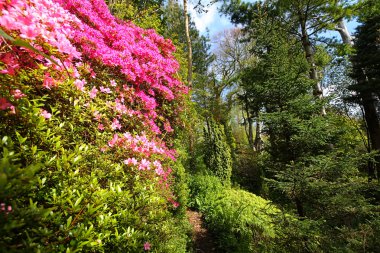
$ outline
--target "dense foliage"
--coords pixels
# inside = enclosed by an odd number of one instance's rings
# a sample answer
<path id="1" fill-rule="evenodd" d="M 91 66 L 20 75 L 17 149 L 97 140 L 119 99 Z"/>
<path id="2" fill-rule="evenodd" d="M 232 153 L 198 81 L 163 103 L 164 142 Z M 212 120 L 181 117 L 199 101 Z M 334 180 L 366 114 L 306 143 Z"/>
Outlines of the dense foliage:
<path id="1" fill-rule="evenodd" d="M 222 252 L 264 252 L 269 251 L 273 240 L 276 236 L 275 217 L 280 217 L 280 211 L 269 202 L 251 193 L 242 190 L 232 189 L 223 185 L 218 177 L 198 174 L 192 178 L 190 185 L 192 202 L 193 207 L 197 208 L 204 214 L 207 225 L 216 237 L 219 248 L 218 250 Z"/>
<path id="2" fill-rule="evenodd" d="M 161 252 L 184 252 L 186 247 L 186 231 L 174 214 L 179 205 L 176 198 L 172 169 L 177 167 L 173 140 L 175 127 L 180 123 L 178 115 L 181 110 L 183 96 L 188 90 L 175 76 L 178 66 L 173 54 L 175 46 L 152 30 L 144 30 L 132 24 L 114 18 L 103 1 L 65 1 L 36 0 L 2 2 L 0 22 L 3 37 L 1 45 L 1 130 L 1 205 L 5 207 L 1 214 L 1 251 L 71 252 L 86 251 L 109 252 L 139 252 L 146 250 Z"/>
<path id="3" fill-rule="evenodd" d="M 192 252 L 191 239 L 197 240 L 198 235 L 192 235 L 186 215 L 201 212 L 204 225 L 211 234 L 218 252 L 380 252 L 379 180 L 380 146 L 379 100 L 379 6 L 378 1 L 280 0 L 245 2 L 238 0 L 225 1 L 221 11 L 240 27 L 217 34 L 212 48 L 208 34 L 201 34 L 185 8 L 187 2 L 152 0 L 3 0 L 0 4 L 0 252 Z M 360 24 L 353 40 L 345 25 L 345 21 L 355 16 Z M 338 31 L 342 40 L 323 37 L 326 30 Z M 204 3 L 199 2 L 196 7 L 201 13 Z"/>
<path id="4" fill-rule="evenodd" d="M 230 184 L 231 173 L 232 169 L 232 163 L 230 147 L 227 144 L 223 126 L 217 124 L 214 120 L 209 120 L 204 130 L 204 155 L 203 159 L 207 168 L 224 183 L 228 185 Z"/>

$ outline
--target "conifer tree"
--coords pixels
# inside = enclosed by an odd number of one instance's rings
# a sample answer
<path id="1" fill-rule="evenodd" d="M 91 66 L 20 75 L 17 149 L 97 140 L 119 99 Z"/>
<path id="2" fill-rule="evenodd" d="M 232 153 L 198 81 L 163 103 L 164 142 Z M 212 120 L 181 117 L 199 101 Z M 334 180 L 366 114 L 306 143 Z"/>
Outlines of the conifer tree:
<path id="1" fill-rule="evenodd" d="M 221 179 L 224 184 L 229 185 L 231 176 L 232 166 L 231 151 L 229 146 L 227 143 L 225 133 L 222 125 L 220 125 L 212 119 L 208 119 L 206 122 L 207 124 L 204 130 L 204 139 L 205 137 L 204 146 L 204 161 L 208 169 L 215 175 Z"/>
<path id="2" fill-rule="evenodd" d="M 355 44 L 356 53 L 352 57 L 353 68 L 352 77 L 357 80 L 356 84 L 348 88 L 356 93 L 355 99 L 363 108 L 367 131 L 370 142 L 371 150 L 380 151 L 380 126 L 378 110 L 375 105 L 379 102 L 380 92 L 380 15 L 371 17 L 364 21 L 362 25 L 358 27 Z M 379 173 L 380 156 L 376 158 L 377 164 L 375 166 L 369 166 L 368 175 L 370 180 L 378 177 Z"/>

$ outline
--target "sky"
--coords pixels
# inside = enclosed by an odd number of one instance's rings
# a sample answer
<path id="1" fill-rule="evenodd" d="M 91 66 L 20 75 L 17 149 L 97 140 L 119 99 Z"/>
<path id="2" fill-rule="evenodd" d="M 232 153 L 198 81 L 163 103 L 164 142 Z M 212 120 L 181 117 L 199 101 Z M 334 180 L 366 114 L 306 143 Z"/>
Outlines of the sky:
<path id="1" fill-rule="evenodd" d="M 207 33 L 206 28 L 208 28 L 210 32 L 210 37 L 226 29 L 232 28 L 235 26 L 230 23 L 228 18 L 219 14 L 218 9 L 221 5 L 222 3 L 219 2 L 214 4 L 207 8 L 208 12 L 199 14 L 194 9 L 194 4 L 190 3 L 189 4 L 189 11 L 191 15 L 192 20 L 193 20 L 201 34 L 205 34 Z"/>
<path id="2" fill-rule="evenodd" d="M 196 25 L 201 34 L 206 35 L 207 31 L 206 29 L 209 29 L 210 38 L 213 38 L 213 36 L 224 30 L 229 29 L 234 27 L 234 25 L 230 23 L 228 18 L 226 16 L 222 15 L 218 12 L 218 8 L 220 7 L 222 3 L 218 2 L 206 8 L 209 12 L 198 14 L 194 8 L 194 4 L 189 2 L 189 10 L 192 19 Z M 354 33 L 355 29 L 358 24 L 356 21 L 351 21 L 346 24 L 351 34 Z M 334 36 L 339 38 L 339 33 L 334 31 L 328 31 L 323 35 L 327 37 L 332 37 Z"/>

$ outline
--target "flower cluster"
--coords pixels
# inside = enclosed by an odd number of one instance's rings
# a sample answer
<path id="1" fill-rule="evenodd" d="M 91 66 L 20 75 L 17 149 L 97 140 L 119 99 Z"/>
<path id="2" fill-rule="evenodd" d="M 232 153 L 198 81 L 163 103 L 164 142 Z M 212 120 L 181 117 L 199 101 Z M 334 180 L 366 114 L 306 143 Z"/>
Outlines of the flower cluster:
<path id="1" fill-rule="evenodd" d="M 76 16 L 71 14 L 60 6 L 60 5 L 49 0 L 33 0 L 27 1 L 13 0 L 11 1 L 1 1 L 0 8 L 0 25 L 3 30 L 11 36 L 25 40 L 36 50 L 32 50 L 27 47 L 18 47 L 10 45 L 3 39 L 0 44 L 2 51 L 0 55 L 0 73 L 12 76 L 17 75 L 20 70 L 31 69 L 37 69 L 42 65 L 46 70 L 41 83 L 43 88 L 50 89 L 58 85 L 59 82 L 65 79 L 66 71 L 70 69 L 72 75 L 77 72 L 73 62 L 75 60 L 79 61 L 82 55 L 70 41 L 74 27 L 80 27 L 81 22 Z M 10 94 L 9 101 L 5 102 L 7 98 L 2 98 L 1 105 L 1 110 L 10 109 L 13 114 L 16 114 L 14 104 L 26 95 L 20 89 L 0 84 L 0 90 L 6 89 Z M 37 50 L 47 53 L 53 56 L 50 59 L 45 59 Z M 54 52 L 49 50 L 54 47 Z M 55 60 L 55 64 L 51 62 Z"/>
<path id="2" fill-rule="evenodd" d="M 174 160 L 175 150 L 169 150 L 165 145 L 165 143 L 160 143 L 153 140 L 149 140 L 146 135 L 140 135 L 132 136 L 128 131 L 121 136 L 114 134 L 113 139 L 108 142 L 108 146 L 112 148 L 113 147 L 122 147 L 126 149 L 130 150 L 143 156 L 148 158 L 154 154 L 164 155 L 169 158 Z"/>
<path id="3" fill-rule="evenodd" d="M 29 0 L 31 1 L 12 0 L 10 5 L 4 4 L 0 6 L 1 13 L 0 20 L 0 25 L 8 31 L 18 31 L 21 38 L 31 40 L 36 47 L 40 49 L 43 43 L 47 43 L 55 48 L 67 58 L 66 64 L 67 63 L 74 59 L 80 59 L 81 55 L 69 40 L 71 35 L 73 32 L 73 26 L 80 26 L 81 24 L 78 18 L 62 8 L 60 5 L 49 0 Z M 12 54 L 8 54 L 2 59 L 8 59 L 9 67 L 8 72 L 11 72 L 22 66 L 18 65 L 15 58 Z M 36 59 L 41 59 L 41 56 L 30 51 Z"/>
<path id="4" fill-rule="evenodd" d="M 0 25 L 3 30 L 14 38 L 21 38 L 38 50 L 51 56 L 47 60 L 43 55 L 27 47 L 12 46 L 12 50 L 5 50 L 0 56 L 0 72 L 9 76 L 17 75 L 20 69 L 38 69 L 43 72 L 40 78 L 40 86 L 47 91 L 59 87 L 62 82 L 71 80 L 73 87 L 83 93 L 82 99 L 86 99 L 86 104 L 98 108 L 100 101 L 106 101 L 106 109 L 102 108 L 102 113 L 94 111 L 94 119 L 99 130 L 112 137 L 102 151 L 116 147 L 123 148 L 129 156 L 125 163 L 140 170 L 154 170 L 158 176 L 166 178 L 171 170 L 164 168 L 160 161 L 173 160 L 176 152 L 168 148 L 164 141 L 157 141 L 174 131 L 169 121 L 177 112 L 175 105 L 170 113 L 167 108 L 181 101 L 183 94 L 187 93 L 187 87 L 178 80 L 175 76 L 179 66 L 173 55 L 175 49 L 170 40 L 165 39 L 153 30 L 144 30 L 129 22 L 121 21 L 112 16 L 103 0 L 33 0 L 27 1 L 13 0 L 11 1 L 0 1 Z M 17 114 L 17 100 L 27 98 L 25 90 L 0 84 L 0 90 L 6 90 L 7 94 L 0 98 L 0 111 L 9 110 L 12 114 Z M 46 119 L 53 117 L 47 110 L 41 108 L 40 115 Z M 135 131 L 132 124 L 140 124 L 140 130 Z M 109 69 L 109 74 L 103 75 L 105 67 Z M 1 47 L 5 48 L 7 43 L 4 39 Z M 162 156 L 158 161 L 154 156 Z M 136 133 L 132 137 L 131 130 Z"/>
<path id="5" fill-rule="evenodd" d="M 156 34 L 155 30 L 145 30 L 136 26 L 131 23 L 126 23 L 116 19 L 109 11 L 104 1 L 100 0 L 85 0 L 81 1 L 69 0 L 55 0 L 83 21 L 83 29 L 78 29 L 74 30 L 73 37 L 74 42 L 78 45 L 85 55 L 92 59 L 98 59 L 104 64 L 108 66 L 119 68 L 129 82 L 134 84 L 136 89 L 141 89 L 144 85 L 148 84 L 151 89 L 159 93 L 166 99 L 171 100 L 182 93 L 187 92 L 187 88 L 175 78 L 173 76 L 178 69 L 178 64 L 172 54 L 174 47 L 170 40 L 166 40 L 162 37 Z M 139 90 L 140 94 L 144 93 L 144 90 Z"/>

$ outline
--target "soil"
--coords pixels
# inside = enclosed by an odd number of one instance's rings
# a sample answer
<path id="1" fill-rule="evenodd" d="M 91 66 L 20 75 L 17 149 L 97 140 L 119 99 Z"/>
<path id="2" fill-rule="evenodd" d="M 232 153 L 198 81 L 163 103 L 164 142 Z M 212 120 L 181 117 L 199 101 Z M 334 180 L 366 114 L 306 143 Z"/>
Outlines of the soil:
<path id="1" fill-rule="evenodd" d="M 204 226 L 201 213 L 191 210 L 187 210 L 187 216 L 191 225 L 192 225 L 193 231 L 194 252 L 195 253 L 217 253 L 216 246 L 213 240 L 212 236 Z"/>

